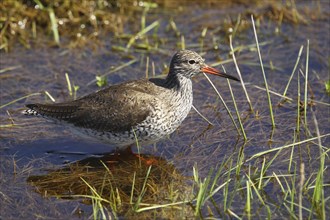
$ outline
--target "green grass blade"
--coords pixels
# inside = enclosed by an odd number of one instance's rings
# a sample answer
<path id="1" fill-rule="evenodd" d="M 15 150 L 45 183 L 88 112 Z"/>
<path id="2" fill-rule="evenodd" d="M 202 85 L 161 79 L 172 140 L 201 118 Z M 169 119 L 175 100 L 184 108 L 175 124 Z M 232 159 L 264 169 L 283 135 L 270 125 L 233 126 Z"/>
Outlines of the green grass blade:
<path id="1" fill-rule="evenodd" d="M 305 76 L 305 80 L 304 97 L 304 118 L 305 126 L 307 129 L 307 111 L 308 101 L 307 103 L 308 97 L 308 78 L 309 62 L 309 40 L 307 40 L 306 58 L 306 65 Z"/>
<path id="2" fill-rule="evenodd" d="M 143 29 L 135 35 L 132 37 L 130 39 L 127 45 L 126 46 L 127 50 L 128 49 L 134 44 L 136 40 L 140 38 L 148 32 L 152 30 L 154 28 L 158 26 L 159 26 L 160 22 L 159 21 L 155 21 Z"/>
<path id="3" fill-rule="evenodd" d="M 133 64 L 139 60 L 136 59 L 134 59 L 117 67 L 113 69 L 112 69 L 106 73 L 98 77 L 104 77 L 110 74 L 118 71 L 124 68 Z M 88 86 L 96 82 L 97 80 L 95 79 L 87 83 L 87 87 Z"/>
<path id="4" fill-rule="evenodd" d="M 253 113 L 253 107 L 248 94 L 242 77 L 240 70 L 237 63 L 233 47 L 232 42 L 232 37 L 230 34 L 229 39 L 230 43 L 231 53 L 236 69 L 237 72 L 240 79 L 241 84 L 246 97 L 248 103 L 250 107 L 250 109 Z"/>
<path id="5" fill-rule="evenodd" d="M 299 63 L 300 59 L 303 49 L 303 44 L 300 48 L 299 53 L 298 51 L 298 56 L 294 67 L 292 71 L 291 75 L 286 86 L 285 91 L 284 89 L 283 96 L 285 97 L 289 86 L 294 75 L 296 71 L 296 69 Z"/>
<path id="6" fill-rule="evenodd" d="M 15 103 L 19 101 L 27 98 L 33 96 L 40 95 L 43 93 L 33 93 L 28 95 L 27 95 L 16 99 L 0 106 L 0 110 L 1 109 L 5 107 Z"/>
<path id="7" fill-rule="evenodd" d="M 251 15 L 251 18 L 254 32 L 256 43 L 260 65 L 262 72 L 265 85 L 267 96 L 269 107 L 270 114 L 271 120 L 271 122 L 274 129 L 275 127 L 275 122 L 273 113 L 272 104 L 269 91 L 268 85 L 265 72 L 264 70 L 263 63 L 259 46 L 257 33 L 256 30 L 253 15 Z"/>
<path id="8" fill-rule="evenodd" d="M 231 85 L 228 79 L 227 80 L 228 86 L 230 91 L 233 102 L 235 109 L 238 121 L 239 121 L 240 129 L 243 135 L 244 139 L 244 141 L 247 141 L 247 137 L 245 132 L 244 127 L 242 123 L 238 109 L 234 95 L 232 89 Z"/>
<path id="9" fill-rule="evenodd" d="M 194 105 L 192 105 L 193 110 L 195 110 L 198 115 L 205 120 L 208 124 L 213 125 L 214 125 L 211 121 L 210 123 L 210 119 L 209 121 L 205 116 L 200 113 Z"/>
<path id="10" fill-rule="evenodd" d="M 208 74 L 203 73 L 203 74 L 211 85 L 214 90 L 217 94 L 224 106 L 226 110 L 229 115 L 231 120 L 235 127 L 238 133 L 240 134 L 239 128 L 238 128 L 234 119 L 231 113 L 231 112 L 225 102 L 221 95 L 213 83 L 207 75 Z"/>
<path id="11" fill-rule="evenodd" d="M 58 28 L 57 19 L 55 15 L 54 10 L 52 8 L 48 8 L 49 17 L 51 22 L 51 27 L 53 34 L 54 40 L 57 45 L 60 45 L 60 40 Z"/>
<path id="12" fill-rule="evenodd" d="M 246 162 L 248 162 L 254 159 L 264 155 L 267 154 L 284 149 L 297 145 L 309 142 L 315 140 L 319 139 L 317 138 L 322 138 L 330 136 L 330 133 L 323 135 L 318 136 L 320 137 L 316 137 L 310 138 L 305 140 L 290 144 L 279 147 L 278 147 L 268 150 L 261 152 L 258 153 L 251 156 Z"/>

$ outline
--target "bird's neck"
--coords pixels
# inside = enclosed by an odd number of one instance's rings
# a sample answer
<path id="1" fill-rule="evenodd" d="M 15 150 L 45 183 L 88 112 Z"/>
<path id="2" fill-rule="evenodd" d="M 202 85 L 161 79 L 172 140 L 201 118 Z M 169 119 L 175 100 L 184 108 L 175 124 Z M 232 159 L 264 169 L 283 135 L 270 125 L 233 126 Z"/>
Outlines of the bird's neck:
<path id="1" fill-rule="evenodd" d="M 169 94 L 172 94 L 169 96 L 175 100 L 181 100 L 178 105 L 184 105 L 187 109 L 187 113 L 188 113 L 192 104 L 193 95 L 192 88 L 192 82 L 190 78 L 185 77 L 180 74 L 175 75 L 171 75 L 169 74 L 165 80 L 165 87 L 173 91 Z"/>
<path id="2" fill-rule="evenodd" d="M 191 88 L 192 83 L 190 78 L 185 77 L 180 74 L 173 74 L 169 73 L 165 80 L 164 86 L 169 89 L 173 89 L 178 91 L 183 90 L 185 90 Z"/>
<path id="3" fill-rule="evenodd" d="M 173 114 L 172 114 L 170 119 L 169 119 L 174 127 L 175 127 L 179 126 L 184 119 L 185 119 L 189 112 L 191 108 L 193 100 L 192 83 L 191 79 L 183 76 L 180 74 L 175 75 L 171 75 L 169 74 L 165 80 L 164 86 L 169 90 L 166 95 L 167 95 L 166 98 L 170 104 L 170 108 L 174 109 L 173 110 Z"/>

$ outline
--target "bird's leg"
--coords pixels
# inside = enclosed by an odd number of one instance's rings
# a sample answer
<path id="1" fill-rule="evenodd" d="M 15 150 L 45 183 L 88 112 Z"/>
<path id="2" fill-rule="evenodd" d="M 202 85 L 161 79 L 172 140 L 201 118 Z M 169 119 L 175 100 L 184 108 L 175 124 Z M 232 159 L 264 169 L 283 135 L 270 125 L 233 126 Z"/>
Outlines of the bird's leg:
<path id="1" fill-rule="evenodd" d="M 123 149 L 117 148 L 116 148 L 114 152 L 113 152 L 109 158 L 109 160 L 106 160 L 106 164 L 110 166 L 107 166 L 112 170 L 114 170 L 115 166 L 131 157 L 131 158 L 137 156 L 133 153 L 132 149 L 132 145 L 130 145 Z"/>
<path id="2" fill-rule="evenodd" d="M 124 149 L 117 149 L 117 153 L 118 155 L 122 155 L 126 156 L 135 155 L 135 154 L 132 149 L 133 145 L 130 145 L 128 146 Z"/>
<path id="3" fill-rule="evenodd" d="M 140 160 L 144 162 L 145 162 L 145 164 L 149 166 L 152 165 L 156 165 L 158 163 L 157 160 L 153 159 L 145 158 L 138 153 L 134 153 L 132 149 L 133 145 L 129 145 L 128 147 L 123 150 L 119 152 L 118 151 L 119 155 L 126 156 L 134 156 L 138 158 Z"/>
<path id="4" fill-rule="evenodd" d="M 116 149 L 114 153 L 114 154 L 118 156 L 122 155 L 126 155 L 126 156 L 130 155 L 134 155 L 133 151 L 132 150 L 132 145 L 131 145 L 127 146 L 127 147 L 123 149 L 117 148 Z"/>

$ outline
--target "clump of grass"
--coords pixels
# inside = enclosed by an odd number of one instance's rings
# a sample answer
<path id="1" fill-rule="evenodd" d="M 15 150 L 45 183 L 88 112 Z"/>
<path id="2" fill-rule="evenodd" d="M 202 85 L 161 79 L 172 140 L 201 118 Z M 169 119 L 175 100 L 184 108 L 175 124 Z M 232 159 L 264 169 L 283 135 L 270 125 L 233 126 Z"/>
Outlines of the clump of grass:
<path id="1" fill-rule="evenodd" d="M 74 101 L 77 97 L 77 92 L 80 87 L 77 85 L 76 85 L 72 82 L 70 80 L 68 73 L 65 73 L 65 76 L 66 80 L 69 93 L 70 97 L 73 98 Z"/>
<path id="2" fill-rule="evenodd" d="M 20 0 L 17 1 L 5 0 L 0 3 L 2 7 L 0 7 L 0 25 L 1 29 L 0 38 L 0 48 L 8 51 L 15 42 L 20 42 L 27 48 L 31 48 L 31 44 L 45 35 L 52 34 L 52 42 L 56 45 L 65 44 L 69 46 L 82 46 L 91 42 L 95 44 L 95 39 L 97 39 L 101 32 L 112 32 L 116 36 L 122 35 L 125 22 L 131 19 L 131 15 L 136 11 L 141 11 L 141 31 L 147 29 L 146 18 L 148 12 L 161 7 L 165 9 L 178 10 L 178 4 L 168 1 L 164 4 L 152 2 L 142 1 L 137 4 L 133 1 L 126 1 L 122 0 L 112 1 L 101 0 L 95 1 L 83 1 L 43 0 L 26 1 Z M 277 22 L 279 27 L 285 22 L 297 24 L 309 24 L 307 17 L 311 14 L 315 17 L 322 17 L 321 7 L 311 9 L 307 8 L 299 11 L 294 1 L 286 1 L 285 4 L 273 0 L 265 2 L 258 0 L 255 4 L 253 11 L 256 17 L 267 18 Z M 234 35 L 247 29 L 250 25 L 244 21 L 244 16 L 238 14 L 237 21 L 233 25 L 231 19 L 224 19 L 223 25 L 227 31 L 229 27 L 235 26 L 232 33 Z M 221 4 L 211 4 L 215 7 L 231 7 L 234 2 L 228 1 L 221 1 Z M 169 24 L 178 38 L 181 34 L 173 20 Z M 203 40 L 207 30 L 205 27 L 201 34 L 201 45 L 200 49 L 203 50 Z M 150 45 L 146 42 L 136 46 L 145 49 L 150 49 Z M 130 47 L 135 37 L 140 35 L 129 36 L 131 44 L 126 45 Z M 124 51 L 128 49 L 120 46 L 112 47 Z M 61 41 L 62 37 L 70 41 Z M 180 2 L 183 7 L 187 2 Z M 202 4 L 197 1 L 193 4 Z"/>
<path id="3" fill-rule="evenodd" d="M 46 7 L 38 0 L 34 0 L 34 1 L 37 5 L 40 10 L 46 11 L 46 13 L 48 13 L 50 20 L 51 28 L 53 35 L 54 40 L 57 45 L 60 45 L 60 38 L 58 28 L 58 21 L 54 12 L 54 10 L 51 6 L 47 7 Z"/>
<path id="4" fill-rule="evenodd" d="M 90 198 L 92 201 L 93 213 L 92 215 L 94 220 L 101 219 L 112 219 L 112 217 L 113 215 L 116 219 L 117 217 L 114 211 L 116 209 L 114 208 L 112 209 L 112 213 L 108 210 L 106 206 L 103 205 L 104 203 L 113 204 L 112 202 L 103 198 L 102 197 L 96 190 L 93 186 L 90 185 L 87 181 L 82 178 L 81 178 L 84 183 L 90 188 L 91 192 L 92 195 L 90 196 L 81 195 L 84 197 Z"/>
<path id="5" fill-rule="evenodd" d="M 122 15 L 122 10 L 131 10 L 131 3 L 126 1 L 118 1 L 109 3 L 108 1 L 102 0 L 96 2 L 92 1 L 71 1 L 73 2 L 59 0 L 51 1 L 47 0 L 43 1 L 36 0 L 32 1 L 17 1 L 5 0 L 1 2 L 0 13 L 1 14 L 0 21 L 1 32 L 0 35 L 0 48 L 9 51 L 11 45 L 17 41 L 21 42 L 26 48 L 30 48 L 33 41 L 51 33 L 53 42 L 57 45 L 61 45 L 61 35 L 70 38 L 69 45 L 83 45 L 89 41 L 97 38 L 99 34 L 100 30 L 111 31 L 117 33 L 122 32 L 122 26 L 126 19 Z M 121 11 L 118 7 L 120 3 Z"/>
<path id="6" fill-rule="evenodd" d="M 210 169 L 208 176 L 202 180 L 199 176 L 198 170 L 196 164 L 193 168 L 193 175 L 197 190 L 197 194 L 195 200 L 194 198 L 195 204 L 195 216 L 202 216 L 202 215 L 201 211 L 205 203 L 210 199 L 220 190 L 226 186 L 230 181 L 230 179 L 225 182 L 219 186 L 217 186 L 221 172 L 224 167 L 222 166 L 218 169 L 214 177 L 212 177 L 214 173 L 214 169 Z"/>
<path id="7" fill-rule="evenodd" d="M 129 217 L 138 216 L 143 217 L 156 215 L 165 216 L 173 216 L 178 215 L 181 211 L 190 208 L 187 206 L 182 209 L 182 204 L 189 204 L 188 196 L 181 191 L 186 189 L 184 182 L 185 178 L 180 175 L 175 169 L 173 165 L 160 158 L 140 154 L 138 158 L 134 155 L 130 155 L 119 157 L 115 154 L 111 155 L 107 154 L 102 158 L 89 158 L 66 166 L 60 169 L 52 171 L 44 175 L 34 176 L 28 177 L 28 182 L 35 186 L 38 192 L 44 195 L 65 198 L 81 198 L 92 205 L 93 209 L 92 217 L 95 219 L 123 216 Z M 148 159 L 158 161 L 156 165 L 150 166 L 145 163 Z M 167 210 L 174 211 L 167 214 Z"/>
<path id="8" fill-rule="evenodd" d="M 98 87 L 103 87 L 107 85 L 107 77 L 105 76 L 96 76 L 96 83 Z"/>
<path id="9" fill-rule="evenodd" d="M 142 187 L 139 191 L 140 191 L 135 202 L 133 200 L 134 190 L 135 186 L 135 182 L 136 176 L 134 172 L 134 174 L 132 186 L 131 197 L 130 201 L 133 205 L 133 210 L 136 211 L 138 210 L 140 206 L 147 189 L 146 190 L 146 185 L 149 177 L 152 166 L 149 166 L 148 171 L 147 169 L 146 177 L 144 179 Z"/>

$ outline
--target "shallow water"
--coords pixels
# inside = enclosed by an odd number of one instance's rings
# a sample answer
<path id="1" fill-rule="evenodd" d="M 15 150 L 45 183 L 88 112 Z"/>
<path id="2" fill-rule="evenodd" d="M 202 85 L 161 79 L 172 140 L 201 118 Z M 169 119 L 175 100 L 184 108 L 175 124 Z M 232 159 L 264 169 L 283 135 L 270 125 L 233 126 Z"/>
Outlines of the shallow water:
<path id="1" fill-rule="evenodd" d="M 162 39 L 154 51 L 131 50 L 127 53 L 111 50 L 112 46 L 126 46 L 126 42 L 107 33 L 102 37 L 101 46 L 96 49 L 88 47 L 71 50 L 64 48 L 37 47 L 30 50 L 17 46 L 9 54 L 1 53 L 1 69 L 14 66 L 14 69 L 1 74 L 1 105 L 28 94 L 47 91 L 59 102 L 70 99 L 64 74 L 68 73 L 75 85 L 79 85 L 78 97 L 100 89 L 94 84 L 87 86 L 95 77 L 132 60 L 137 59 L 135 63 L 108 75 L 108 85 L 145 77 L 146 60 L 149 59 L 149 74 L 152 74 L 151 62 L 155 64 L 155 75 L 161 74 L 169 63 L 172 54 L 179 48 L 178 43 L 182 41 L 169 27 L 169 20 L 173 18 L 186 43 L 186 48 L 201 52 L 207 63 L 211 64 L 230 58 L 230 48 L 225 36 L 226 29 L 221 26 L 223 19 L 235 20 L 238 13 L 247 11 L 243 5 L 237 5 L 223 9 L 224 6 L 210 7 L 200 7 L 195 4 L 175 10 L 167 8 L 148 14 L 147 18 L 150 23 L 159 18 L 161 24 L 158 30 L 158 38 Z M 17 124 L 8 128 L 1 128 L 0 150 L 1 154 L 1 192 L 4 198 L 2 217 L 6 218 L 46 216 L 50 218 L 87 218 L 91 213 L 92 207 L 79 199 L 61 200 L 44 194 L 48 188 L 37 184 L 43 177 L 52 178 L 52 172 L 67 166 L 72 162 L 104 157 L 114 150 L 113 147 L 76 137 L 65 127 L 37 118 L 28 118 L 20 114 L 26 103 L 50 101 L 45 95 L 37 95 L 22 100 L 0 109 L 0 125 Z M 144 157 L 154 157 L 161 162 L 165 171 L 169 173 L 178 173 L 179 184 L 183 184 L 182 192 L 193 190 L 189 182 L 181 183 L 181 178 L 192 178 L 192 167 L 197 164 L 200 177 L 206 177 L 211 167 L 215 168 L 229 157 L 237 158 L 245 140 L 238 134 L 222 104 L 210 85 L 202 75 L 194 78 L 194 106 L 214 124 L 211 128 L 196 112 L 192 111 L 179 129 L 168 138 L 152 146 L 143 146 L 140 151 Z M 309 92 L 318 103 L 314 107 L 321 135 L 330 133 L 329 97 L 324 90 L 324 82 L 329 79 L 329 18 L 328 14 L 329 6 L 326 2 L 321 2 L 321 10 L 322 19 L 309 19 L 309 25 L 283 23 L 279 25 L 270 20 L 263 21 L 258 29 L 258 36 L 267 79 L 270 89 L 282 94 L 295 64 L 300 46 L 304 44 L 304 50 L 298 67 L 305 73 L 306 43 L 310 39 L 309 66 Z M 255 110 L 260 116 L 256 117 L 251 114 L 240 83 L 231 82 L 242 120 L 249 140 L 243 149 L 246 158 L 262 151 L 294 142 L 293 138 L 296 126 L 297 72 L 289 88 L 287 95 L 295 101 L 277 108 L 280 97 L 271 95 L 276 124 L 273 136 L 266 93 L 253 85 L 264 87 L 257 53 L 254 47 L 240 49 L 235 55 Z M 312 159 L 319 156 L 319 148 L 310 143 L 300 146 L 299 154 L 294 154 L 294 160 L 297 165 L 302 160 L 306 165 L 306 175 L 314 172 L 320 164 Z M 280 190 L 275 181 L 264 189 L 268 202 L 277 207 L 273 217 L 284 217 L 286 213 L 277 196 Z M 287 173 L 291 148 L 283 151 L 267 172 Z M 233 41 L 235 47 L 254 44 L 253 29 L 250 27 L 237 33 Z M 235 111 L 226 80 L 212 77 L 213 82 L 222 94 L 231 111 Z M 260 170 L 263 157 L 244 164 L 242 174 Z M 236 197 L 232 200 L 238 205 L 231 207 L 234 212 L 242 216 L 244 212 L 245 198 Z M 125 32 L 130 33 L 139 32 L 139 22 L 127 24 Z M 224 65 L 228 73 L 236 76 L 236 70 L 232 61 Z M 314 135 L 315 128 L 310 107 L 308 113 L 309 128 Z M 200 35 L 204 27 L 208 28 L 202 49 L 200 45 Z M 55 194 L 60 194 L 67 190 L 58 184 L 58 190 L 54 185 L 50 186 Z M 210 205 L 216 218 L 227 216 L 215 207 Z M 222 209 L 223 194 L 219 193 L 213 197 Z M 27 179 L 32 176 L 42 177 L 32 184 Z M 255 215 L 260 218 L 265 217 L 265 210 L 259 210 Z M 182 216 L 192 217 L 192 211 L 188 208 Z M 329 137 L 322 139 L 322 144 L 328 148 Z M 243 22 L 250 22 L 249 15 L 242 14 Z M 127 210 L 119 215 L 126 216 L 136 216 Z M 209 209 L 201 210 L 204 217 L 209 216 Z M 300 75 L 302 100 L 304 80 Z M 298 8 L 302 10 L 308 3 L 299 3 Z M 122 166 L 123 171 L 128 172 L 133 168 Z M 301 140 L 307 138 L 302 127 Z M 149 203 L 166 202 L 159 198 Z M 158 39 L 150 38 L 150 44 L 155 44 Z M 265 159 L 269 160 L 275 155 L 265 155 Z M 277 35 L 274 31 L 277 27 L 281 30 Z M 325 182 L 329 184 L 329 176 L 325 176 Z M 329 196 L 329 189 L 325 187 L 325 193 Z M 16 211 L 22 209 L 18 217 Z M 156 183 L 162 190 L 163 185 Z M 192 14 L 193 19 L 187 19 Z M 119 164 L 123 164 L 112 157 Z"/>

